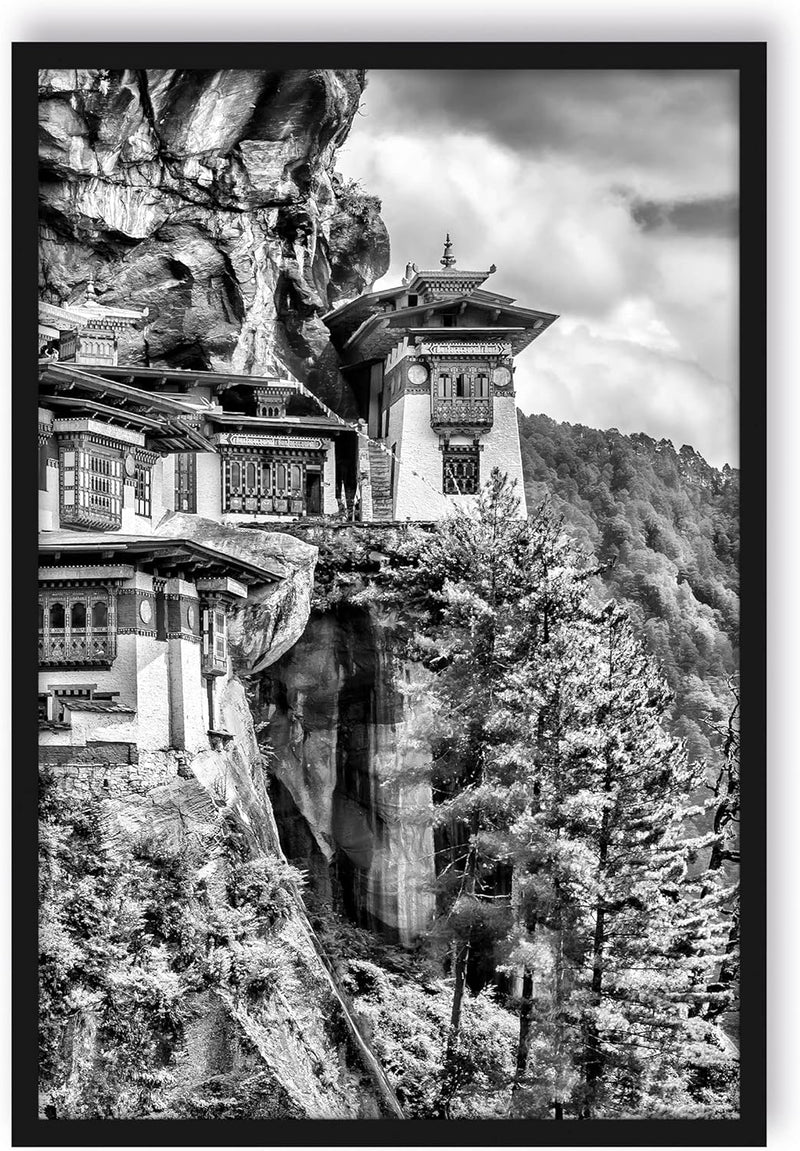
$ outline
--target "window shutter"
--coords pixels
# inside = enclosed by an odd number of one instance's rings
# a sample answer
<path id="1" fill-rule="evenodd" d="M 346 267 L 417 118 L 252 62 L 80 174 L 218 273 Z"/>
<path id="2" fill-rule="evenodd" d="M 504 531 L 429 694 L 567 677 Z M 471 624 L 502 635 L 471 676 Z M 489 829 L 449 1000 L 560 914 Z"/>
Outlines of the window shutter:
<path id="1" fill-rule="evenodd" d="M 226 613 L 222 610 L 215 609 L 213 614 L 214 616 L 213 635 L 214 645 L 214 660 L 223 662 L 227 660 L 227 637 L 226 626 L 227 620 Z"/>

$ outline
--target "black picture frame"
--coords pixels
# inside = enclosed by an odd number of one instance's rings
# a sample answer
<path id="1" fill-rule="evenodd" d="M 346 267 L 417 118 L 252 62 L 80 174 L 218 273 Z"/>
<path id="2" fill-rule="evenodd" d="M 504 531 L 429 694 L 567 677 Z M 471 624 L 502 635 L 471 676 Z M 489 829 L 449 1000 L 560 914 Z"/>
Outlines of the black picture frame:
<path id="1" fill-rule="evenodd" d="M 766 1128 L 766 875 L 766 216 L 766 44 L 757 42 L 435 43 L 175 43 L 18 43 L 13 46 L 13 446 L 13 818 L 13 1140 L 15 1146 L 434 1145 L 667 1146 L 762 1146 Z M 433 1121 L 429 1120 L 255 1121 L 143 1120 L 51 1121 L 37 1118 L 37 950 L 36 946 L 37 774 L 33 763 L 37 736 L 34 627 L 37 578 L 36 522 L 27 493 L 36 490 L 35 414 L 37 394 L 29 361 L 37 315 L 37 69 L 97 66 L 108 68 L 320 68 L 697 69 L 736 69 L 740 78 L 740 301 L 742 616 L 741 671 L 743 757 L 749 768 L 742 775 L 741 1016 L 741 1116 L 738 1120 L 594 1121 L 555 1124 L 530 1120 Z"/>

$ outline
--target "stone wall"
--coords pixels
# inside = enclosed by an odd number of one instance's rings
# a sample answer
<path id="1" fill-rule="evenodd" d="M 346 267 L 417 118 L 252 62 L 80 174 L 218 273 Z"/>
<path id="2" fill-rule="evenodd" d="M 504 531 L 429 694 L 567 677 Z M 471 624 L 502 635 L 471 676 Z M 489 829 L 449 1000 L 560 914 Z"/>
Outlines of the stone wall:
<path id="1" fill-rule="evenodd" d="M 165 757 L 160 760 L 145 757 L 140 762 L 134 745 L 122 744 L 100 744 L 83 748 L 59 747 L 40 748 L 39 760 L 55 781 L 67 794 L 88 800 L 101 800 L 113 797 L 118 799 L 137 794 L 144 795 L 153 788 L 168 781 L 176 775 L 176 764 Z"/>

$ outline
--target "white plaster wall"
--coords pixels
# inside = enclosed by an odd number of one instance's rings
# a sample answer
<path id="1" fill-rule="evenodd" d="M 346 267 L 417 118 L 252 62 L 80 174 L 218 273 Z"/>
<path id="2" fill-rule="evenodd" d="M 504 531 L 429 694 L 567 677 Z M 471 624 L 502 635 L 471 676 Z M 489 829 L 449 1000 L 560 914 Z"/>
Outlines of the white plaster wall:
<path id="1" fill-rule="evenodd" d="M 201 644 L 174 637 L 167 640 L 171 720 L 171 745 L 176 748 L 194 751 L 208 746 L 207 727 L 205 712 L 205 685 L 201 673 Z"/>
<path id="2" fill-rule="evenodd" d="M 38 689 L 41 694 L 57 688 L 91 685 L 99 692 L 119 692 L 118 701 L 132 707 L 136 705 L 135 691 L 126 690 L 125 671 L 124 666 L 120 662 L 120 645 L 127 640 L 135 640 L 136 636 L 119 636 L 117 648 L 118 655 L 110 669 L 90 667 L 80 669 L 44 668 L 38 673 Z"/>
<path id="3" fill-rule="evenodd" d="M 117 692 L 116 701 L 134 710 L 134 715 L 126 718 L 130 735 L 126 738 L 133 742 L 138 742 L 137 658 L 136 643 L 138 637 L 134 634 L 125 634 L 117 636 L 117 655 L 110 669 L 90 667 L 76 669 L 48 668 L 40 670 L 38 677 L 38 689 L 40 693 L 51 692 L 56 688 L 62 688 L 92 685 L 97 692 Z M 76 732 L 60 732 L 52 742 L 77 744 L 83 742 Z M 166 693 L 166 681 L 162 690 Z M 115 735 L 114 740 L 123 738 Z"/>
<path id="4" fill-rule="evenodd" d="M 438 436 L 430 427 L 430 400 L 429 395 L 404 395 L 391 409 L 389 446 L 396 441 L 398 454 L 402 463 L 395 463 L 394 519 L 429 520 L 445 517 L 449 509 L 449 500 L 442 492 L 442 460 Z"/>
<path id="5" fill-rule="evenodd" d="M 84 746 L 89 740 L 103 742 L 135 742 L 137 737 L 137 726 L 135 714 L 94 713 L 77 711 L 71 714 L 71 742 L 73 746 Z"/>
<path id="6" fill-rule="evenodd" d="M 132 514 L 129 520 L 131 527 L 126 527 L 123 513 L 123 531 L 130 531 L 136 534 L 150 534 L 168 509 L 165 503 L 166 492 L 164 482 L 164 470 L 165 458 L 159 458 L 151 469 L 151 517 L 135 515 L 135 489 L 131 488 L 131 495 L 129 507 Z M 126 485 L 126 500 L 128 491 L 128 485 Z"/>
<path id="7" fill-rule="evenodd" d="M 125 579 L 121 587 L 131 589 L 138 589 L 145 592 L 153 593 L 153 578 L 151 574 L 137 569 L 130 578 Z"/>
<path id="8" fill-rule="evenodd" d="M 323 483 L 323 501 L 322 505 L 324 514 L 334 515 L 338 512 L 336 484 L 335 450 L 333 441 L 324 441 L 327 451 L 322 477 Z"/>
<path id="9" fill-rule="evenodd" d="M 46 470 L 46 490 L 40 490 L 38 494 L 39 508 L 39 531 L 57 530 L 60 525 L 59 498 L 59 469 L 57 464 L 48 462 Z"/>
<path id="10" fill-rule="evenodd" d="M 509 479 L 517 481 L 516 493 L 521 499 L 519 515 L 523 518 L 527 515 L 515 398 L 511 396 L 494 396 L 494 422 L 490 433 L 482 438 L 483 450 L 481 454 L 481 481 L 485 482 L 489 477 L 492 468 L 497 467 L 508 475 Z"/>
<path id="11" fill-rule="evenodd" d="M 222 459 L 218 454 L 211 452 L 197 453 L 197 473 L 196 477 L 197 489 L 197 513 L 201 516 L 213 519 L 222 519 L 221 484 L 221 469 Z M 225 522 L 230 519 L 226 515 Z"/>
<path id="12" fill-rule="evenodd" d="M 91 669 L 87 669 L 80 673 L 76 673 L 76 682 L 81 682 L 81 673 L 84 681 L 91 682 L 96 679 L 99 690 L 119 691 L 117 699 L 122 704 L 133 707 L 138 713 L 137 680 L 137 636 L 133 634 L 117 635 L 117 654 L 111 669 L 106 673 L 96 673 Z M 111 681 L 108 685 L 101 684 L 100 674 L 108 675 Z"/>
<path id="13" fill-rule="evenodd" d="M 138 743 L 141 748 L 152 749 L 165 749 L 170 747 L 170 718 L 167 649 L 165 642 L 146 636 L 136 636 L 136 668 L 138 724 Z"/>
<path id="14" fill-rule="evenodd" d="M 137 528 L 137 522 L 141 522 L 141 517 L 135 516 L 135 488 L 133 484 L 126 481 L 123 485 L 123 499 L 121 532 L 125 534 L 141 534 L 141 528 Z"/>
<path id="15" fill-rule="evenodd" d="M 175 454 L 169 454 L 161 459 L 155 466 L 160 471 L 159 479 L 160 495 L 159 504 L 160 510 L 157 517 L 154 508 L 154 523 L 158 523 L 159 519 L 168 512 L 175 510 Z"/>
<path id="16" fill-rule="evenodd" d="M 396 441 L 401 464 L 396 464 L 394 519 L 427 520 L 441 518 L 454 506 L 468 507 L 472 502 L 472 496 L 445 496 L 442 491 L 442 454 L 439 447 L 439 436 L 430 428 L 430 400 L 428 395 L 403 395 L 391 408 L 390 419 L 389 446 Z M 494 466 L 518 481 L 517 491 L 522 500 L 519 513 L 523 518 L 526 514 L 515 398 L 502 396 L 494 398 L 494 421 L 492 429 L 481 437 L 480 477 L 483 485 Z M 471 443 L 470 437 L 452 436 L 451 443 Z M 415 470 L 423 479 L 413 475 Z"/>

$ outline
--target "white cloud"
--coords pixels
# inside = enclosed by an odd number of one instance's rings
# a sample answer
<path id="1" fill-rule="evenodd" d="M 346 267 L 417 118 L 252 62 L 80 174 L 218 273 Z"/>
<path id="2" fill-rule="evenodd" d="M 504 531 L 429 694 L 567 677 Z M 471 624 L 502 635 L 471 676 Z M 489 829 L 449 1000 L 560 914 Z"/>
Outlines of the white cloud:
<path id="1" fill-rule="evenodd" d="M 367 116 L 358 118 L 339 160 L 343 172 L 380 196 L 392 243 L 392 266 L 382 284 L 398 283 L 408 260 L 436 267 L 445 231 L 450 230 L 459 267 L 499 266 L 491 285 L 529 306 L 558 313 L 561 319 L 519 359 L 520 406 L 591 426 L 612 426 L 692 444 L 715 464 L 737 459 L 736 380 L 737 360 L 736 245 L 721 229 L 706 235 L 696 223 L 713 214 L 714 199 L 735 193 L 736 127 L 730 84 L 704 74 L 597 74 L 595 82 L 555 72 L 484 76 L 476 87 L 466 75 L 373 73 L 365 97 Z M 694 230 L 638 225 L 631 212 L 636 197 L 667 204 L 699 197 L 709 210 L 693 214 Z"/>
<path id="2" fill-rule="evenodd" d="M 593 333 L 585 324 L 559 326 L 557 322 L 519 358 L 516 376 L 518 404 L 525 413 L 542 412 L 557 420 L 605 429 L 613 426 L 626 433 L 643 431 L 655 438 L 671 439 L 676 447 L 690 443 L 715 466 L 738 462 L 738 397 L 729 386 L 705 372 L 699 365 L 679 359 L 663 350 L 637 342 Z"/>

